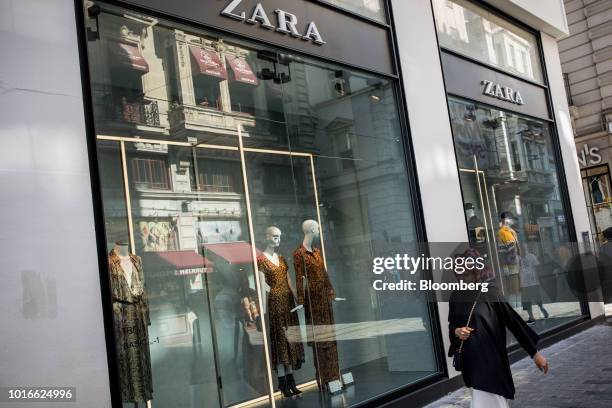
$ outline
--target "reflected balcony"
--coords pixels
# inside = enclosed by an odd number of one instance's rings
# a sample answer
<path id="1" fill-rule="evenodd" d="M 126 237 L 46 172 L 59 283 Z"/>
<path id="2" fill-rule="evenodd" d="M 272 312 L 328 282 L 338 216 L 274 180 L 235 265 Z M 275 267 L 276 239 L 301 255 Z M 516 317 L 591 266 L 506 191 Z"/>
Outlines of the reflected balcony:
<path id="1" fill-rule="evenodd" d="M 105 98 L 104 103 L 95 107 L 102 112 L 96 112 L 96 116 L 100 118 L 97 124 L 99 129 L 99 133 L 106 133 L 115 134 L 119 133 L 123 136 L 141 136 L 164 135 L 168 134 L 168 130 L 163 125 L 158 101 L 144 97 L 133 100 L 112 98 Z"/>
<path id="2" fill-rule="evenodd" d="M 244 137 L 249 137 L 255 127 L 256 122 L 255 117 L 249 114 L 229 112 L 207 107 L 184 105 L 176 105 L 169 110 L 168 117 L 172 134 L 182 137 L 196 137 L 202 133 L 206 134 L 206 141 L 210 143 L 220 138 L 229 137 L 236 137 L 238 126 L 242 128 Z"/>

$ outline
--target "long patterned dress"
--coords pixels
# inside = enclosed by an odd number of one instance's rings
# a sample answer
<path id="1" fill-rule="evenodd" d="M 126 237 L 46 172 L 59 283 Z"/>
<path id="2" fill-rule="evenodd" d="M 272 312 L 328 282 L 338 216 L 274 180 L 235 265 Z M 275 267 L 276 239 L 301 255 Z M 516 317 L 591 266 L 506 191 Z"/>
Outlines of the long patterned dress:
<path id="1" fill-rule="evenodd" d="M 302 245 L 293 254 L 296 273 L 298 303 L 304 304 L 306 323 L 314 329 L 314 342 L 309 339 L 308 345 L 312 347 L 315 358 L 315 367 L 317 374 L 317 380 L 320 386 L 339 378 L 339 367 L 336 340 L 328 340 L 333 337 L 334 320 L 332 302 L 335 297 L 335 293 L 326 271 L 322 255 L 319 249 L 313 247 L 313 252 L 309 251 Z M 320 339 L 316 338 L 318 333 Z M 307 282 L 304 282 L 305 277 Z"/>
<path id="2" fill-rule="evenodd" d="M 114 249 L 109 256 L 115 338 L 118 358 L 118 373 L 122 398 L 123 402 L 145 402 L 152 399 L 152 385 L 151 362 L 147 326 L 149 322 L 149 312 L 147 298 L 143 282 L 144 278 L 141 258 L 134 255 L 129 255 L 133 265 L 131 288 L 125 277 L 120 258 Z"/>
<path id="3" fill-rule="evenodd" d="M 279 254 L 279 264 L 278 266 L 271 262 L 263 253 L 257 257 L 258 270 L 264 274 L 266 283 L 270 286 L 270 291 L 268 296 L 267 305 L 269 320 L 271 362 L 274 367 L 280 364 L 290 366 L 294 369 L 299 369 L 304 361 L 304 350 L 301 342 L 289 342 L 285 333 L 286 329 L 291 326 L 299 326 L 299 321 L 296 313 L 290 312 L 295 306 L 295 302 L 293 294 L 288 283 L 288 265 L 283 256 Z"/>

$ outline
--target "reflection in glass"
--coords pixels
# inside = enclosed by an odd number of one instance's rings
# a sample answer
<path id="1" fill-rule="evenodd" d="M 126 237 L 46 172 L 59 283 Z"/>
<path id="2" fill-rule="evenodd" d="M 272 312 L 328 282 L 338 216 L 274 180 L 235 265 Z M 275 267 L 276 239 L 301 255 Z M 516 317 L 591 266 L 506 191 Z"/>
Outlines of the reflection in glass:
<path id="1" fill-rule="evenodd" d="M 561 275 L 563 268 L 558 259 L 568 259 L 569 239 L 566 214 L 561 199 L 549 125 L 545 122 L 454 98 L 449 98 L 453 132 L 470 241 L 482 253 L 487 255 L 489 263 L 496 272 L 497 281 L 511 305 L 522 312 L 523 317 L 540 331 L 562 324 L 582 314 L 579 302 L 557 302 L 558 298 L 569 298 L 559 295 L 569 291 L 565 277 Z"/>
<path id="2" fill-rule="evenodd" d="M 369 18 L 383 22 L 386 20 L 383 1 L 379 0 L 322 0 L 346 9 L 354 13 L 362 15 Z"/>
<path id="3" fill-rule="evenodd" d="M 153 406 L 222 407 L 248 402 L 309 407 L 327 405 L 332 397 L 327 392 L 329 382 L 344 380 L 347 386 L 340 392 L 345 405 L 355 405 L 439 373 L 432 336 L 431 312 L 425 300 L 413 294 L 375 291 L 372 280 L 401 281 L 407 271 L 391 271 L 380 276 L 372 275 L 372 258 L 416 251 L 416 232 L 394 81 L 390 79 L 160 20 L 96 1 L 103 8 L 98 18 L 100 38 L 88 42 L 95 121 L 108 250 L 121 241 L 142 261 L 142 285 L 148 296 L 148 320 L 141 347 L 150 352 L 152 395 L 145 395 Z M 292 393 L 302 392 L 299 399 L 279 399 L 269 393 L 287 386 Z M 363 2 L 363 7 L 382 12 L 379 1 Z"/>
<path id="4" fill-rule="evenodd" d="M 497 67 L 508 72 L 539 82 L 543 81 L 538 48 L 536 36 L 512 24 L 468 0 L 434 0 L 433 4 L 440 46 Z"/>

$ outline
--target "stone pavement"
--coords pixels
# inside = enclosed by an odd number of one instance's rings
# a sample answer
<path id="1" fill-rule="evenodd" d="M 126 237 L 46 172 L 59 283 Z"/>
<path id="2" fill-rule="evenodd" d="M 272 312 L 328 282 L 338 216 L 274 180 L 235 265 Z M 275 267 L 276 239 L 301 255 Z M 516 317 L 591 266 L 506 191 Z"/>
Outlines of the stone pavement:
<path id="1" fill-rule="evenodd" d="M 612 408 L 612 321 L 608 318 L 608 324 L 598 325 L 542 350 L 542 354 L 548 359 L 550 367 L 548 374 L 544 375 L 537 369 L 530 358 L 522 359 L 511 366 L 517 392 L 514 401 L 510 401 L 511 408 Z M 469 392 L 465 387 L 427 406 L 426 408 L 458 408 L 469 407 L 470 402 Z"/>

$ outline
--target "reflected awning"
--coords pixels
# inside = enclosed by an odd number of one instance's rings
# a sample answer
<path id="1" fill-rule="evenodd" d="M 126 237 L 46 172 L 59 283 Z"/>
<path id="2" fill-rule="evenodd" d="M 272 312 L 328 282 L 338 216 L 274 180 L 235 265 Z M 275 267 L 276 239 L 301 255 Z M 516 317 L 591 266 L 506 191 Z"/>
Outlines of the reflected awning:
<path id="1" fill-rule="evenodd" d="M 253 263 L 251 248 L 251 244 L 244 242 L 228 242 L 224 243 L 218 243 L 204 244 L 202 245 L 207 256 L 209 251 L 231 264 L 251 264 Z M 256 249 L 256 256 L 262 253 Z"/>
<path id="2" fill-rule="evenodd" d="M 234 81 L 257 86 L 259 83 L 258 79 L 254 72 L 248 63 L 244 58 L 228 55 L 227 54 L 226 58 L 228 62 L 233 73 L 233 77 Z"/>
<path id="3" fill-rule="evenodd" d="M 180 250 L 177 251 L 144 252 L 141 256 L 143 263 L 147 269 L 168 270 L 173 270 L 175 275 L 180 276 L 192 275 L 213 272 L 214 263 L 192 250 Z"/>
<path id="4" fill-rule="evenodd" d="M 227 72 L 219 56 L 216 52 L 196 46 L 190 45 L 189 47 L 191 56 L 192 66 L 192 70 L 194 74 L 199 74 L 211 76 L 221 79 L 227 79 Z"/>
<path id="5" fill-rule="evenodd" d="M 145 73 L 149 72 L 149 67 L 138 46 L 125 43 L 116 42 L 111 45 L 111 53 L 115 60 L 116 64 Z"/>

